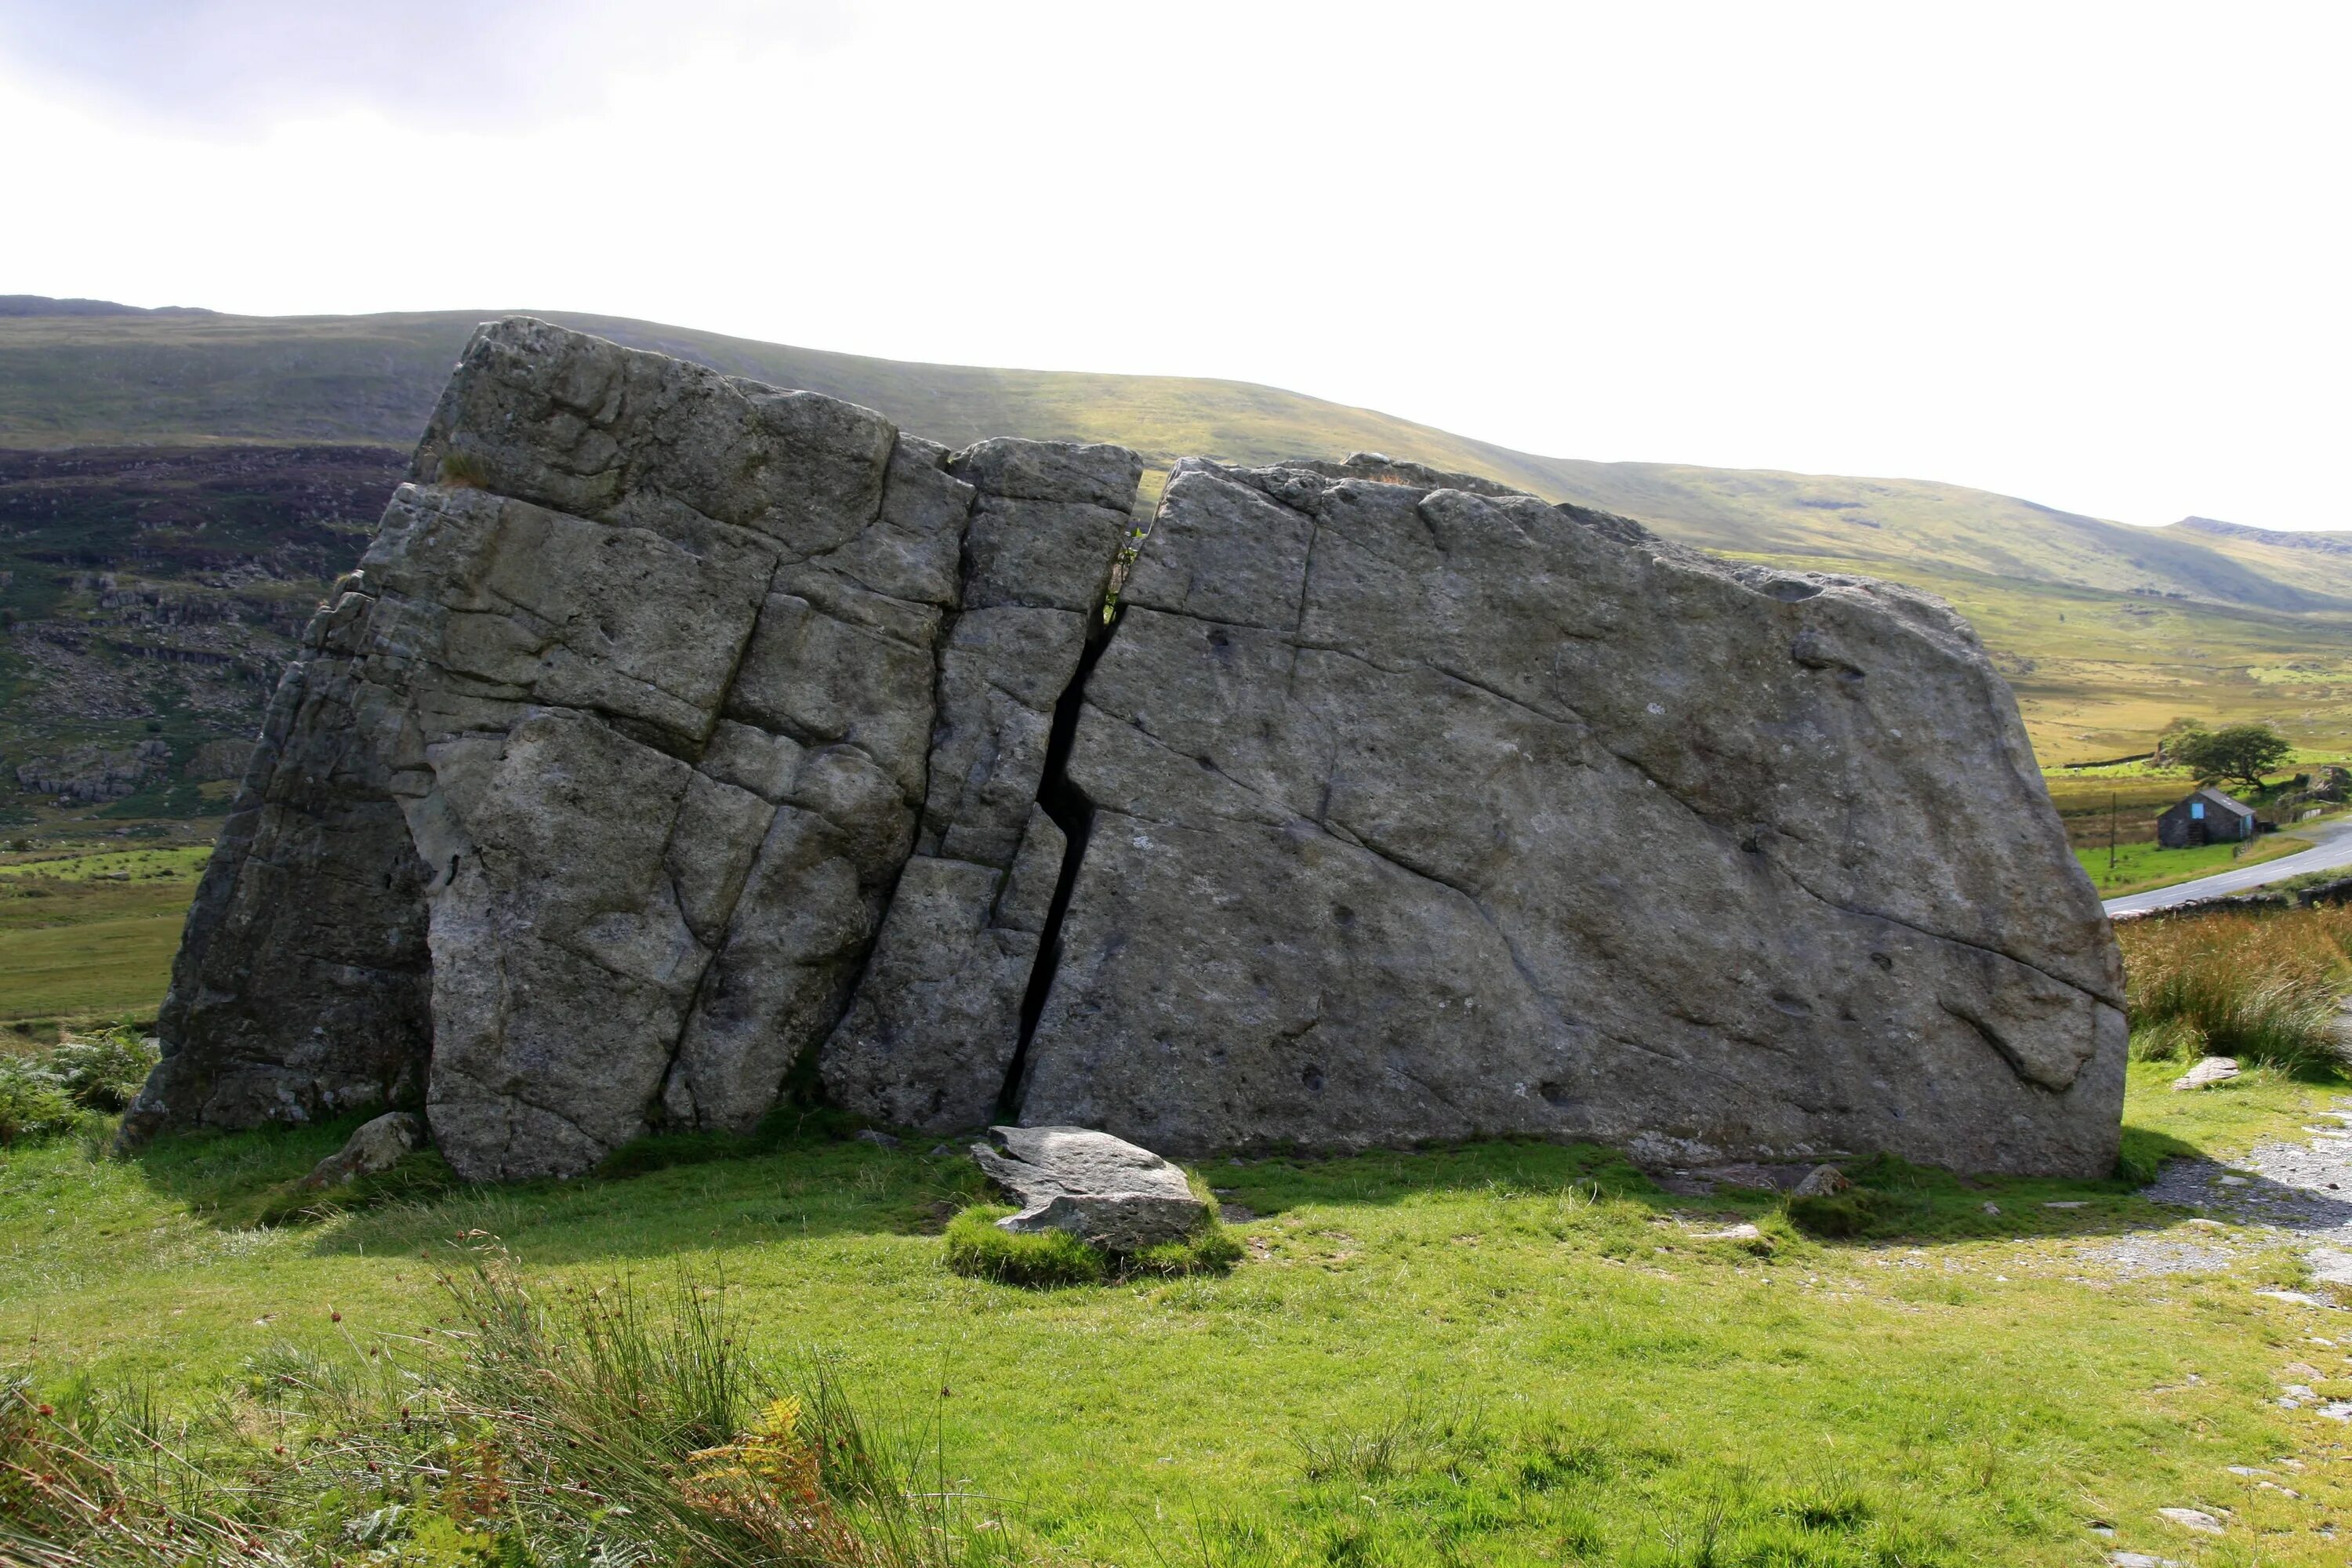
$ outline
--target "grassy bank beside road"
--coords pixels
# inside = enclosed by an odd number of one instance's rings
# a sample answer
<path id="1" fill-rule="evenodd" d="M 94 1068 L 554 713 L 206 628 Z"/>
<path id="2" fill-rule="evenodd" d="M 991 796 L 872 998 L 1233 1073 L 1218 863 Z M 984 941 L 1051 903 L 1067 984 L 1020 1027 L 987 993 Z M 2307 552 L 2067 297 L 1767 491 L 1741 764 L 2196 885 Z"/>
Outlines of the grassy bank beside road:
<path id="1" fill-rule="evenodd" d="M 2074 854 L 2105 899 L 2175 884 L 2295 853 L 2312 847 L 2309 840 L 2277 833 L 2243 844 L 2216 844 L 2179 849 L 2162 849 L 2152 841 L 2116 846 L 2110 867 L 2110 851 L 2105 845 L 2095 848 L 2075 847 Z"/>

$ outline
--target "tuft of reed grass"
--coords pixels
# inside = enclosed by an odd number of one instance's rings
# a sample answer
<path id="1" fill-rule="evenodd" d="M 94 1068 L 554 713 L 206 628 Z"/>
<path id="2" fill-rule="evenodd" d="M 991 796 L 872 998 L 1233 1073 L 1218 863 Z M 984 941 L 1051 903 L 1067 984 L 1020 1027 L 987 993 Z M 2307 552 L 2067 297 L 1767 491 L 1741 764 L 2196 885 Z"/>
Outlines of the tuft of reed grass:
<path id="1" fill-rule="evenodd" d="M 2352 975 L 2352 910 L 2331 906 L 2274 911 L 2234 910 L 2145 918 L 2119 924 L 2116 933 L 2126 963 L 2126 1007 L 2136 1058 L 2176 1059 L 2219 1054 L 2300 1072 L 2342 1068 L 2345 1058 L 2344 994 Z"/>
<path id="2" fill-rule="evenodd" d="M 946 1483 L 946 1463 L 911 1430 L 879 1427 L 863 1415 L 824 1362 L 809 1362 L 788 1387 L 748 1358 L 725 1311 L 723 1286 L 682 1278 L 661 1309 L 629 1282 L 538 1291 L 494 1250 L 442 1277 L 454 1326 L 331 1359 L 289 1350 L 255 1358 L 246 1383 L 214 1408 L 174 1419 L 144 1390 L 74 1384 L 45 1402 L 22 1380 L 0 1387 L 0 1562 L 144 1567 L 223 1562 L 287 1565 L 362 1561 L 494 1565 L 660 1563 L 689 1568 L 945 1568 L 1000 1559 L 1006 1533 Z"/>

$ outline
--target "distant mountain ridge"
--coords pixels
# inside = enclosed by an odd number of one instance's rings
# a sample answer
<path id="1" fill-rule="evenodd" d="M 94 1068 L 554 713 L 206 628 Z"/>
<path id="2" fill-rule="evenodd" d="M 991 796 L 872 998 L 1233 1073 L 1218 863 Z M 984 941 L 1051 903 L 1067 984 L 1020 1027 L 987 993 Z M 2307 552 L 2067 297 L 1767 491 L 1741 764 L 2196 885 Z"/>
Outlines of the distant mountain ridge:
<path id="1" fill-rule="evenodd" d="M 272 319 L 12 296 L 0 299 L 0 448 L 371 445 L 403 452 L 414 442 L 461 346 L 479 321 L 522 312 L 761 381 L 833 395 L 880 410 L 911 431 L 958 446 L 991 434 L 1118 442 L 1138 448 L 1157 471 L 1190 453 L 1244 463 L 1377 451 L 1642 519 L 1665 536 L 1723 554 L 1899 580 L 1943 595 L 1972 617 L 2010 678 L 2045 762 L 2132 752 L 2174 715 L 2270 718 L 2312 745 L 2352 744 L 2352 542 L 2193 519 L 2158 530 L 2129 526 L 1937 481 L 1543 458 L 1365 409 L 1244 382 L 913 363 L 773 344 L 646 321 L 564 311 L 444 311 Z"/>
<path id="2" fill-rule="evenodd" d="M 2191 515 L 2171 526 L 2183 531 L 2220 538 L 2249 540 L 2267 546 L 2352 555 L 2352 531 L 2327 530 L 2298 531 L 2275 531 Z"/>
<path id="3" fill-rule="evenodd" d="M 136 307 L 108 300 L 75 298 L 66 299 L 18 294 L 0 296 L 0 317 L 69 316 L 76 317 L 131 315 L 214 315 L 218 313 L 192 307 Z"/>

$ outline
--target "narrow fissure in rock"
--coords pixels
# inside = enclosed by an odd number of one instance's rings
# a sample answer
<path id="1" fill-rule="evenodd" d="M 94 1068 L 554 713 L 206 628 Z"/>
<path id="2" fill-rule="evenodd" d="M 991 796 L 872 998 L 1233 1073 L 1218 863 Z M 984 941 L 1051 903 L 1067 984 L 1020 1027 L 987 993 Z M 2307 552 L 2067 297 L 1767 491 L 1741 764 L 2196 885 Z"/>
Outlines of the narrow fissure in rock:
<path id="1" fill-rule="evenodd" d="M 1062 954 L 1061 931 L 1092 830 L 1095 805 L 1068 776 L 1067 764 L 1074 746 L 1086 689 L 1092 671 L 1115 634 L 1124 610 L 1114 610 L 1109 621 L 1098 624 L 1083 649 L 1075 673 L 1055 704 L 1036 799 L 1039 806 L 1066 836 L 1066 844 L 1021 1009 L 1017 1043 L 998 1097 L 998 1117 L 1008 1121 L 1017 1120 L 1030 1044 L 1042 1016 Z"/>

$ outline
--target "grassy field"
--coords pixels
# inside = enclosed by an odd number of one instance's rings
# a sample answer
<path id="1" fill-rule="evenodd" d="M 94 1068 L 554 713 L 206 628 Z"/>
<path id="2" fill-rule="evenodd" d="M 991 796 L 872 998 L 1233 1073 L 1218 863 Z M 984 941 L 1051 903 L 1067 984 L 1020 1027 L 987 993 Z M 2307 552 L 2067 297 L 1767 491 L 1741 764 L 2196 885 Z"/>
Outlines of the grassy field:
<path id="1" fill-rule="evenodd" d="M 107 1157 L 102 1119 L 77 1136 L 0 1150 L 0 1364 L 68 1409 L 138 1409 L 242 1434 L 247 1466 L 329 1464 L 341 1441 L 284 1388 L 381 1377 L 478 1308 L 440 1281 L 490 1250 L 528 1290 L 719 1310 L 738 1347 L 789 1381 L 817 1357 L 879 1427 L 928 1446 L 965 1516 L 959 1562 L 1153 1563 L 2080 1564 L 2123 1547 L 2201 1565 L 2342 1563 L 2337 1525 L 2352 1499 L 2340 1425 L 2273 1399 L 2283 1377 L 2352 1397 L 2352 1359 L 2329 1343 L 2335 1314 L 2259 1293 L 2307 1282 L 2302 1261 L 2250 1233 L 2237 1258 L 2202 1272 L 2136 1279 L 2129 1247 L 2198 1243 L 2209 1225 L 2135 1195 L 2159 1157 L 2197 1152 L 2226 1161 L 2352 1100 L 2335 1069 L 2257 1068 L 2217 1091 L 2172 1093 L 2180 1059 L 2136 1062 L 2126 1110 L 2127 1181 L 1967 1180 L 1887 1165 L 1861 1173 L 1884 1196 L 1860 1237 L 1810 1235 L 1772 1195 L 1671 1196 L 1609 1151 L 1507 1142 L 1336 1160 L 1205 1163 L 1245 1255 L 1230 1273 L 1034 1291 L 958 1276 L 946 1267 L 945 1221 L 979 1191 L 960 1152 L 850 1142 L 827 1123 L 784 1129 L 756 1149 L 673 1140 L 588 1180 L 465 1190 L 435 1162 L 373 1205 L 301 1210 L 286 1185 L 338 1144 L 345 1125 L 165 1141 L 132 1161 Z M 2135 956 L 2135 1004 L 2212 1031 L 2176 1048 L 2284 1049 L 2327 1024 L 2345 980 L 2343 918 L 2317 911 L 2288 929 L 2252 916 L 2209 926 L 2135 926 L 2126 945 L 2216 979 L 2165 1002 L 2147 994 Z M 77 924 L 0 928 L 0 966 L 20 939 L 146 920 L 173 932 L 202 851 L 77 846 L 83 853 L 0 865 L 0 922 L 37 905 L 106 910 Z M 2255 1018 L 2208 994 L 2265 963 L 2294 969 L 2294 1017 Z M 2156 1510 L 2227 1510 L 2224 1540 L 2186 1535 Z M 2292 1493 L 2263 1489 L 2231 1466 L 2294 1473 Z M 142 995 L 160 991 L 169 939 L 144 960 Z M 17 973 L 0 970 L 0 995 L 20 1013 Z M 397 1560 L 470 1568 L 457 1552 Z"/>
<path id="2" fill-rule="evenodd" d="M 1916 1178 L 1886 1233 L 1855 1243 L 1806 1239 L 1764 1197 L 1671 1198 L 1605 1152 L 1512 1143 L 1335 1161 L 1210 1164 L 1204 1174 L 1258 1216 L 1238 1226 L 1249 1258 L 1228 1276 L 1037 1292 L 961 1279 L 943 1268 L 937 1217 L 971 1190 L 961 1158 L 813 1140 L 758 1156 L 571 1184 L 454 1194 L 302 1226 L 244 1229 L 236 1214 L 334 1145 L 339 1128 L 180 1142 L 124 1163 L 74 1140 L 0 1155 L 0 1352 L 51 1390 L 78 1376 L 182 1407 L 220 1398 L 270 1405 L 250 1369 L 308 1355 L 356 1363 L 450 1321 L 434 1268 L 497 1237 L 535 1286 L 689 1280 L 718 1295 L 751 1350 L 780 1363 L 818 1350 L 868 1407 L 938 1432 L 956 1489 L 990 1499 L 1016 1561 L 1241 1563 L 2087 1563 L 2107 1540 L 2208 1563 L 2340 1563 L 2345 1550 L 2320 1534 L 2352 1500 L 2336 1462 L 2341 1427 L 2270 1400 L 2282 1363 L 2346 1359 L 2307 1346 L 2326 1314 L 2255 1294 L 2301 1277 L 2284 1256 L 2246 1271 L 2128 1284 L 2103 1254 L 2117 1237 L 2198 1234 L 2119 1184 Z M 2345 1086 L 2259 1072 L 2226 1092 L 2183 1098 L 2164 1088 L 2177 1065 L 2136 1068 L 2129 1115 L 2135 1149 L 2230 1152 L 2301 1123 Z M 2230 1510 L 2232 1541 L 2200 1543 L 2156 1516 L 2169 1505 Z M 2276 1465 L 2300 1458 L 2299 1497 L 2258 1490 L 2227 1467 Z M 2335 1397 L 2352 1381 L 2325 1371 L 2306 1380 Z"/>
<path id="3" fill-rule="evenodd" d="M 125 1016 L 152 1017 L 163 997 L 184 914 L 211 847 L 207 844 L 131 849 L 68 844 L 0 858 L 0 1028 L 20 1037 L 50 1038 L 58 1025 Z"/>

